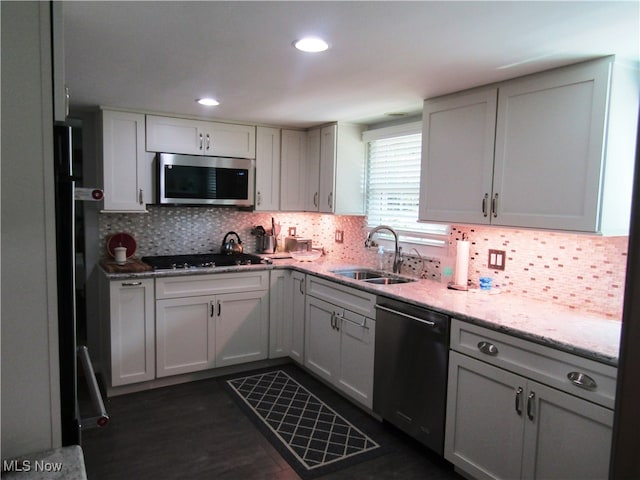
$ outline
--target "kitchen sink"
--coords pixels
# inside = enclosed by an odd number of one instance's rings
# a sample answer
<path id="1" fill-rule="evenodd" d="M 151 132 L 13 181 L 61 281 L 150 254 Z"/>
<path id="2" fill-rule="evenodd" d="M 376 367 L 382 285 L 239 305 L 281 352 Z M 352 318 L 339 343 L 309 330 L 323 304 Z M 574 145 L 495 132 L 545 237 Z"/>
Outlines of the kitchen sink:
<path id="1" fill-rule="evenodd" d="M 384 285 L 397 284 L 414 282 L 415 280 L 413 279 L 397 277 L 385 277 L 381 278 L 372 278 L 363 280 L 368 283 Z"/>
<path id="2" fill-rule="evenodd" d="M 361 281 L 374 284 L 388 285 L 391 284 L 407 283 L 415 281 L 415 279 L 397 276 L 397 275 L 377 270 L 362 268 L 352 269 L 334 270 L 332 273 L 342 276 Z"/>

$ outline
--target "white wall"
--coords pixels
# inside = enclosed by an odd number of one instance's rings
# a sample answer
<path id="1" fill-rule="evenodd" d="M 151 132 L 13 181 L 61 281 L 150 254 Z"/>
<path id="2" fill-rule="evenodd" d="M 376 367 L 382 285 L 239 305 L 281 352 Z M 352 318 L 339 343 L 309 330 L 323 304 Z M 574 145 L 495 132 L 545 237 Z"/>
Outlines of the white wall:
<path id="1" fill-rule="evenodd" d="M 49 2 L 0 2 L 2 59 L 1 148 L 1 332 L 2 340 L 1 363 L 2 459 L 60 446 L 59 370 L 58 361 L 53 174 L 51 67 L 50 50 Z"/>

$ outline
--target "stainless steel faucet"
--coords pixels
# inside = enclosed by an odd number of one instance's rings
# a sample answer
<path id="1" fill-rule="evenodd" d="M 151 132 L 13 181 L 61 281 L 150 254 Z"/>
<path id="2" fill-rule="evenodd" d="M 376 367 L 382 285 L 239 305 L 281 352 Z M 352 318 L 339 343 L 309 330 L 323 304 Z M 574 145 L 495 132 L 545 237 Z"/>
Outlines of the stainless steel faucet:
<path id="1" fill-rule="evenodd" d="M 398 236 L 394 229 L 388 226 L 384 225 L 380 225 L 372 229 L 368 235 L 365 241 L 365 247 L 369 249 L 372 245 L 372 238 L 374 234 L 381 230 L 387 230 L 393 234 L 395 242 L 394 258 L 393 263 L 393 273 L 399 273 L 403 262 L 401 250 L 403 249 L 399 245 L 399 241 Z"/>

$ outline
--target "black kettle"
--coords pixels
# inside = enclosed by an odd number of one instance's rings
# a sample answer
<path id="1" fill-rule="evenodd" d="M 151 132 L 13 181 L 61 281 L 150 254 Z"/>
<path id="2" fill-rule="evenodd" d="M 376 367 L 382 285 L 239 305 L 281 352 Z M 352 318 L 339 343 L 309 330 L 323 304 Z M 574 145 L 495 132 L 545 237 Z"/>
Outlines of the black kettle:
<path id="1" fill-rule="evenodd" d="M 222 243 L 221 249 L 221 253 L 227 254 L 242 253 L 243 251 L 242 241 L 237 233 L 233 231 L 229 231 L 225 236 Z M 234 236 L 237 238 L 237 242 L 232 238 L 228 240 L 226 239 L 230 236 Z"/>

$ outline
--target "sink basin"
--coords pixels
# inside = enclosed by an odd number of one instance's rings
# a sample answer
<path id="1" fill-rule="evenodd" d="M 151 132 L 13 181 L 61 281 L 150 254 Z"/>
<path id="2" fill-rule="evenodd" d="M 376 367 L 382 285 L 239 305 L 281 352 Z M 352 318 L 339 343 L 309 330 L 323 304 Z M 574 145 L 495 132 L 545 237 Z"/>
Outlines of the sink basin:
<path id="1" fill-rule="evenodd" d="M 350 269 L 348 270 L 336 270 L 331 273 L 333 273 L 350 278 L 357 280 L 362 280 L 378 278 L 385 276 L 384 272 L 366 269 Z"/>
<path id="2" fill-rule="evenodd" d="M 397 275 L 377 270 L 363 268 L 361 269 L 354 269 L 334 270 L 332 273 L 353 279 L 363 281 L 368 283 L 384 285 L 414 282 L 414 279 L 396 276 Z"/>
<path id="3" fill-rule="evenodd" d="M 373 284 L 387 285 L 394 284 L 409 283 L 415 281 L 415 280 L 407 278 L 393 277 L 386 277 L 382 278 L 372 278 L 364 280 L 365 282 Z"/>

